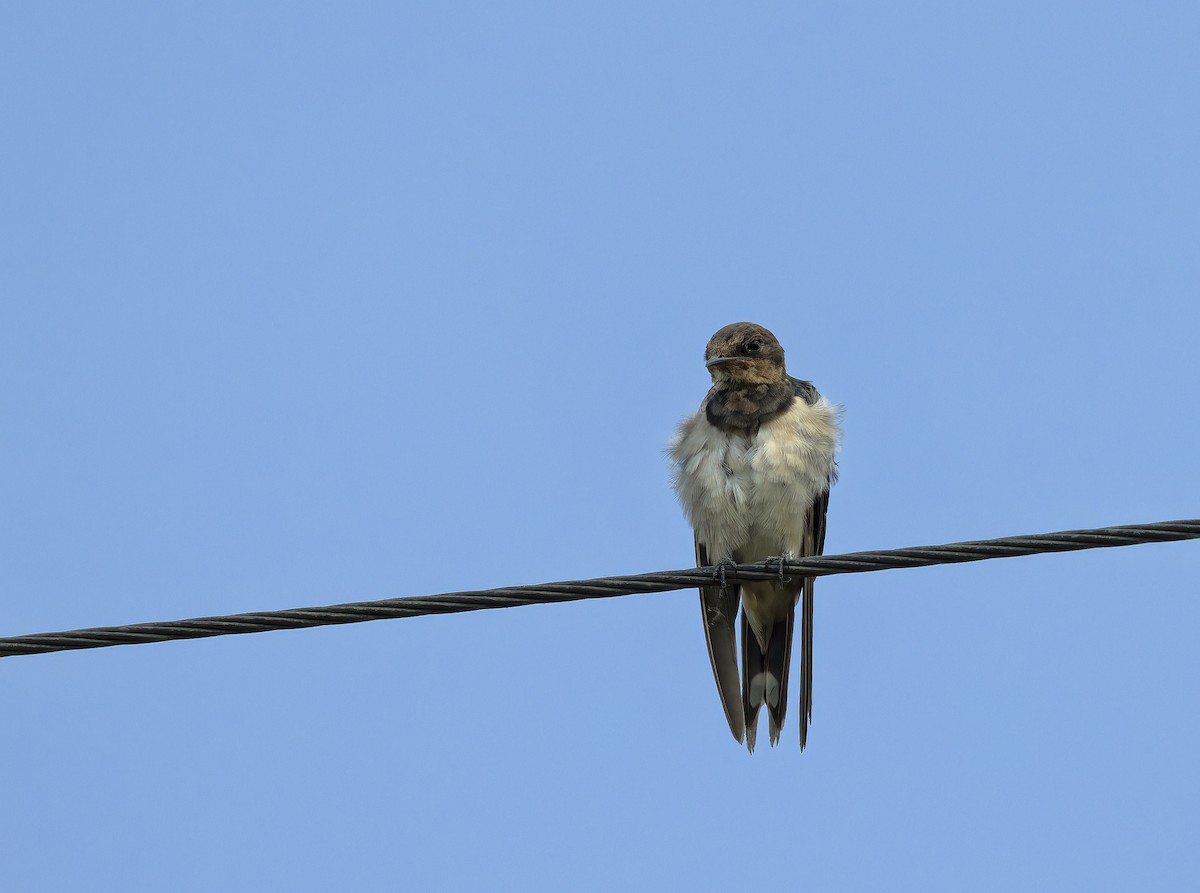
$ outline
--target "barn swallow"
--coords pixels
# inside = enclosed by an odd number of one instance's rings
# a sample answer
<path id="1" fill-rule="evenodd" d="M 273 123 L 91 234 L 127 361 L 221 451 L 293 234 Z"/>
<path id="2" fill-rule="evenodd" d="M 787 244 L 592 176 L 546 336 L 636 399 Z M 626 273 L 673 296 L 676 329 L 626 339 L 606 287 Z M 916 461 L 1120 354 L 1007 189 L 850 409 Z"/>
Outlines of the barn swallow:
<path id="1" fill-rule="evenodd" d="M 769 330 L 753 323 L 738 322 L 718 330 L 708 343 L 704 358 L 713 383 L 698 412 L 681 422 L 669 452 L 676 492 L 694 529 L 697 566 L 812 557 L 823 553 L 829 490 L 836 477 L 835 455 L 840 439 L 838 412 L 810 383 L 787 375 L 782 346 Z M 708 652 L 721 699 L 733 737 L 754 751 L 760 707 L 767 705 L 771 745 L 777 743 L 787 708 L 787 688 L 796 605 L 802 600 L 799 747 L 805 748 L 811 709 L 813 578 L 782 578 L 775 580 L 727 582 L 723 578 L 699 589 Z M 737 642 L 734 625 L 741 604 L 741 679 L 737 664 Z"/>

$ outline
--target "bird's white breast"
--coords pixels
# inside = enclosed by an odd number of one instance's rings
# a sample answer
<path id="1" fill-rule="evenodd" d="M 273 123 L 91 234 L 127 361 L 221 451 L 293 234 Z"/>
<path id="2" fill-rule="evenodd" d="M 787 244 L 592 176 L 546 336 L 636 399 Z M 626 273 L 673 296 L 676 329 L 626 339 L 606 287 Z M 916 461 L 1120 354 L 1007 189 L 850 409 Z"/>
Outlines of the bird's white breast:
<path id="1" fill-rule="evenodd" d="M 687 515 L 713 561 L 727 558 L 744 562 L 779 556 L 795 557 L 801 554 L 806 513 L 814 498 L 829 486 L 839 437 L 837 409 L 822 397 L 814 405 L 797 398 L 785 413 L 761 425 L 756 434 L 722 431 L 708 421 L 703 410 L 682 422 L 670 449 L 675 487 Z"/>

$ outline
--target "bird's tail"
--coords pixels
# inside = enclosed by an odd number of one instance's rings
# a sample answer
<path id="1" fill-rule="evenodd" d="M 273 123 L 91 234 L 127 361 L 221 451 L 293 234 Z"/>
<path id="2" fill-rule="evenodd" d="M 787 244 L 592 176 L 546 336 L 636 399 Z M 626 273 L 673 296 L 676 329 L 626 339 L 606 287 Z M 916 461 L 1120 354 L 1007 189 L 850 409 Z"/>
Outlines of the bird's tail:
<path id="1" fill-rule="evenodd" d="M 773 747 L 777 743 L 786 713 L 788 676 L 791 656 L 794 608 L 789 608 L 787 616 L 776 621 L 765 631 L 766 649 L 761 646 L 758 638 L 750 627 L 744 612 L 742 616 L 742 670 L 746 741 L 749 751 L 754 752 L 759 709 L 765 704 L 768 710 L 770 742 Z"/>

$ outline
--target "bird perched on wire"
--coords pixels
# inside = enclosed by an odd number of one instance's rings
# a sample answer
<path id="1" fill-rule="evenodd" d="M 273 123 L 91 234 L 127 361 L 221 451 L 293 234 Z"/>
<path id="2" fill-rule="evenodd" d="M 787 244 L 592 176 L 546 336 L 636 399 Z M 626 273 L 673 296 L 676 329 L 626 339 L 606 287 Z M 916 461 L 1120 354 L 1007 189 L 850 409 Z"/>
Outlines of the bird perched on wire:
<path id="1" fill-rule="evenodd" d="M 739 322 L 720 329 L 708 342 L 704 360 L 714 382 L 697 413 L 681 422 L 670 450 L 675 489 L 694 528 L 697 566 L 723 565 L 809 557 L 823 553 L 829 489 L 836 476 L 835 456 L 839 443 L 838 411 L 811 383 L 787 375 L 782 346 L 769 330 L 753 323 Z M 727 582 L 721 570 L 711 586 L 700 587 L 700 598 L 706 639 L 717 686 L 733 736 L 754 751 L 760 707 L 767 705 L 771 745 L 777 742 L 784 719 L 796 604 L 801 601 L 800 747 L 805 748 L 811 709 L 813 578 L 784 578 L 774 580 Z M 741 602 L 741 677 L 739 682 L 735 622 Z"/>

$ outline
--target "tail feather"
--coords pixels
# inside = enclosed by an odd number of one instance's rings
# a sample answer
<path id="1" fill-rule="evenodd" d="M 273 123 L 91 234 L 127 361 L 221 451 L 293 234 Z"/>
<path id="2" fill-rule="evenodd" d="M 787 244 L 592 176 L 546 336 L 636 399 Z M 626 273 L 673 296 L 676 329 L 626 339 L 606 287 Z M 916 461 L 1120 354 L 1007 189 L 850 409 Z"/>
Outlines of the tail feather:
<path id="1" fill-rule="evenodd" d="M 756 637 L 751 629 L 743 610 L 741 618 L 742 670 L 742 695 L 745 729 L 745 740 L 750 754 L 755 750 L 759 708 L 762 702 L 761 698 L 754 700 L 751 693 L 752 681 L 759 679 L 763 669 L 764 658 Z"/>
<path id="2" fill-rule="evenodd" d="M 775 621 L 767 632 L 765 653 L 743 613 L 742 618 L 742 671 L 746 742 L 751 753 L 755 745 L 759 710 L 765 704 L 768 710 L 770 742 L 773 747 L 778 741 L 787 710 L 787 691 L 794 617 L 794 608 L 790 608 L 785 618 Z"/>
<path id="3" fill-rule="evenodd" d="M 808 728 L 811 719 L 812 707 L 812 681 L 813 659 L 812 631 L 814 608 L 813 587 L 813 577 L 804 579 L 802 599 L 802 633 L 801 682 L 799 728 L 800 748 L 802 752 L 806 748 Z"/>

